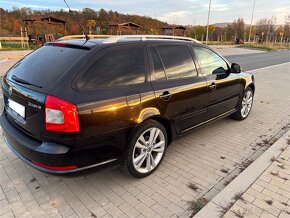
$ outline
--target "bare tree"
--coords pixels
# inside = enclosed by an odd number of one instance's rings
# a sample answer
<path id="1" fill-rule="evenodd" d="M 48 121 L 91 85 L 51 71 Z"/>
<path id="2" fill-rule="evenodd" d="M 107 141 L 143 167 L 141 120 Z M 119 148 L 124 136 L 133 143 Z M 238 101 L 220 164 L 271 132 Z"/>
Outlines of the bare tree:
<path id="1" fill-rule="evenodd" d="M 271 18 L 263 18 L 259 20 L 258 21 L 256 24 L 256 32 L 259 37 L 260 37 L 261 41 L 266 41 L 266 42 L 273 39 L 275 28 L 276 21 L 276 17 L 272 16 Z"/>

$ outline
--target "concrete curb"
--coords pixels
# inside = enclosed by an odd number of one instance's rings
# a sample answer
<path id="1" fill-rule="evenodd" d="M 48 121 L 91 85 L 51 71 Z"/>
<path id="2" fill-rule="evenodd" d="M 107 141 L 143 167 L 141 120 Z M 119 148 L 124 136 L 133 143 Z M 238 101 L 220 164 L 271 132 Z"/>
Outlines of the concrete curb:
<path id="1" fill-rule="evenodd" d="M 204 207 L 193 217 L 196 218 L 200 218 L 209 217 L 211 218 L 220 217 L 221 206 L 225 206 L 232 202 L 234 197 L 238 193 L 244 193 L 259 177 L 272 163 L 271 159 L 273 156 L 277 158 L 282 152 L 281 149 L 287 145 L 287 141 L 286 138 L 290 136 L 290 130 L 288 130 L 283 136 L 270 147 L 256 160 L 247 168 L 235 179 L 228 185 L 217 195 Z"/>

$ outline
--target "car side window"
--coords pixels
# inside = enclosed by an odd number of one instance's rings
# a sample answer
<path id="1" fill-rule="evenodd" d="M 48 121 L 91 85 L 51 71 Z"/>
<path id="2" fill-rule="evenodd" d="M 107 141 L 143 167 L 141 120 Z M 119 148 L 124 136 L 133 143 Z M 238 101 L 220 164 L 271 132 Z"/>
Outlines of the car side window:
<path id="1" fill-rule="evenodd" d="M 183 46 L 176 45 L 172 46 L 157 46 L 158 53 L 159 53 L 165 68 L 165 72 L 168 80 L 170 80 L 186 78 L 197 76 L 197 71 L 190 52 L 187 46 Z"/>
<path id="2" fill-rule="evenodd" d="M 110 87 L 128 85 L 144 83 L 145 79 L 145 72 L 144 51 L 143 47 L 136 48 L 111 50 L 103 55 L 93 64 L 89 68 L 84 74 L 78 82 L 78 88 L 85 90 L 93 90 L 97 88 Z"/>
<path id="3" fill-rule="evenodd" d="M 150 49 L 153 63 L 153 67 L 152 80 L 157 81 L 163 81 L 167 79 L 165 73 L 162 63 L 156 50 L 155 47 L 151 47 Z"/>
<path id="4" fill-rule="evenodd" d="M 212 51 L 206 48 L 200 47 L 193 47 L 194 51 L 195 54 L 198 60 L 202 67 L 204 76 L 208 76 L 214 74 L 225 73 L 223 72 L 228 71 L 228 66 L 226 62 L 218 55 Z"/>

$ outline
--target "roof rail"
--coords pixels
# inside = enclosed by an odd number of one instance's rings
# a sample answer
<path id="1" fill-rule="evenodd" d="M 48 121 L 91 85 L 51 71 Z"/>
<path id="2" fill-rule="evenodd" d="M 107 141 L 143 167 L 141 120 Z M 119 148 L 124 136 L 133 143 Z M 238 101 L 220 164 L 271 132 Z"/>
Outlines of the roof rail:
<path id="1" fill-rule="evenodd" d="M 201 42 L 195 39 L 187 37 L 176 36 L 160 35 L 123 35 L 119 36 L 113 36 L 104 40 L 102 43 L 106 44 L 115 43 L 121 40 L 126 39 L 140 39 L 141 41 L 145 41 L 148 39 L 167 39 L 180 40 L 189 41 L 197 43 L 201 43 Z"/>
<path id="2" fill-rule="evenodd" d="M 68 36 L 64 36 L 58 39 L 58 41 L 66 40 L 79 39 L 85 39 L 85 35 L 66 35 Z M 94 38 L 109 38 L 113 36 L 111 35 L 88 35 L 91 39 Z"/>

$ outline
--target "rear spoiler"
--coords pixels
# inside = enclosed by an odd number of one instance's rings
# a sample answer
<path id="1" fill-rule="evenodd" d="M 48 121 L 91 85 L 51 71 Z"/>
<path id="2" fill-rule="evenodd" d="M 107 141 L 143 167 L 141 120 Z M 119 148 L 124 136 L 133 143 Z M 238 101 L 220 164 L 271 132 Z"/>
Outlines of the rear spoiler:
<path id="1" fill-rule="evenodd" d="M 90 50 L 90 47 L 89 47 L 82 45 L 75 44 L 64 42 L 47 42 L 43 45 L 46 46 L 50 46 L 65 47 L 77 49 Z"/>

